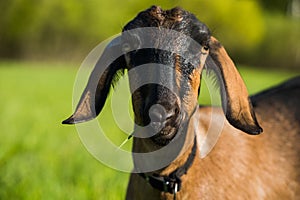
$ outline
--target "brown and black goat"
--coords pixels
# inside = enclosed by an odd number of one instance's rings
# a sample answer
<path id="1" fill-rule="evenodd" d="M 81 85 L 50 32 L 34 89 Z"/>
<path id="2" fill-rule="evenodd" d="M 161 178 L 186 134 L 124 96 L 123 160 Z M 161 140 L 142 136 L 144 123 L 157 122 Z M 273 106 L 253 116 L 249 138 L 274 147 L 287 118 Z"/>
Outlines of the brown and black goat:
<path id="1" fill-rule="evenodd" d="M 149 199 L 286 199 L 296 199 L 300 197 L 300 107 L 299 103 L 300 91 L 300 79 L 295 79 L 285 84 L 249 98 L 246 87 L 233 62 L 227 54 L 224 48 L 211 34 L 206 25 L 201 22 L 192 14 L 180 8 L 174 8 L 170 10 L 163 10 L 157 6 L 153 6 L 141 12 L 124 27 L 122 36 L 117 38 L 108 45 L 92 73 L 74 114 L 62 123 L 72 124 L 89 120 L 94 118 L 101 112 L 115 75 L 121 71 L 128 70 L 136 127 L 133 137 L 133 152 L 140 153 L 154 152 L 169 146 L 173 146 L 163 154 L 150 157 L 133 157 L 135 172 L 131 174 L 126 198 L 130 200 Z M 203 67 L 216 73 L 221 92 L 222 108 L 212 107 L 203 107 L 198 105 L 198 97 Z M 208 133 L 210 128 L 222 131 L 219 139 L 211 152 L 205 157 L 201 159 L 201 148 L 198 148 L 204 138 L 209 142 Z M 112 53 L 117 51 L 121 55 L 111 63 L 106 61 Z M 166 161 L 167 165 L 151 170 L 151 166 Z M 138 66 L 148 66 L 139 71 Z M 109 65 L 105 70 L 102 66 Z M 148 29 L 144 33 L 141 29 Z M 167 30 L 173 33 L 168 35 Z M 264 133 L 260 135 L 263 127 Z"/>

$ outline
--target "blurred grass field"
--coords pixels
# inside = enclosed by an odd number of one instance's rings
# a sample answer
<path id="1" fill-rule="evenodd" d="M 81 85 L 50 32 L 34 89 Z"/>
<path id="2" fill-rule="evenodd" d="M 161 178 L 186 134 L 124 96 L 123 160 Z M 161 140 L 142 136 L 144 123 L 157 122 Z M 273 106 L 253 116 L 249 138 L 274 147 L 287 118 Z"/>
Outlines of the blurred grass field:
<path id="1" fill-rule="evenodd" d="M 81 143 L 74 127 L 61 125 L 61 121 L 70 115 L 72 111 L 72 90 L 77 71 L 77 66 L 68 66 L 60 64 L 50 64 L 7 62 L 0 62 L 0 130 L 1 134 L 0 147 L 0 199 L 76 199 L 124 199 L 129 175 L 109 168 L 99 162 L 90 155 Z M 247 67 L 241 67 L 239 69 L 251 94 L 279 83 L 298 74 L 294 72 L 264 70 Z M 118 129 L 112 126 L 111 120 L 107 120 L 106 124 L 113 131 Z M 114 137 L 126 137 L 117 131 Z M 201 93 L 207 99 L 207 95 L 204 89 Z"/>

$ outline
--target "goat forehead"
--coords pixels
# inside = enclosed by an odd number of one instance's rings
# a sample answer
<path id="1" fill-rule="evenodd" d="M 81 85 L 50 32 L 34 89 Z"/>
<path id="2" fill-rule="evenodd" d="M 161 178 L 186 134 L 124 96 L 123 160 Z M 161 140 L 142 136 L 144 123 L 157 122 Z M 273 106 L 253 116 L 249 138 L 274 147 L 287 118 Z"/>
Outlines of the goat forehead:
<path id="1" fill-rule="evenodd" d="M 209 30 L 205 24 L 201 22 L 191 13 L 181 8 L 177 7 L 173 8 L 169 10 L 164 10 L 157 6 L 153 6 L 148 9 L 139 13 L 137 16 L 124 27 L 123 31 L 144 27 L 160 27 L 168 29 L 172 29 L 177 31 L 182 32 L 188 35 L 192 35 L 195 28 L 199 31 L 203 31 L 203 33 L 209 34 Z"/>
<path id="2" fill-rule="evenodd" d="M 206 25 L 199 21 L 193 14 L 178 7 L 168 10 L 163 10 L 157 6 L 153 6 L 148 9 L 139 13 L 138 15 L 123 28 L 122 39 L 122 43 L 124 48 L 124 52 L 128 52 L 133 51 L 133 53 L 128 53 L 126 56 L 126 60 L 129 67 L 135 66 L 149 62 L 158 61 L 163 64 L 174 64 L 174 53 L 184 57 L 189 62 L 198 67 L 198 59 L 201 45 L 207 46 L 210 36 L 210 32 Z M 141 51 L 142 47 L 146 49 L 146 51 Z M 156 50 L 149 50 L 150 47 Z M 159 49 L 164 50 L 166 51 L 159 51 Z"/>

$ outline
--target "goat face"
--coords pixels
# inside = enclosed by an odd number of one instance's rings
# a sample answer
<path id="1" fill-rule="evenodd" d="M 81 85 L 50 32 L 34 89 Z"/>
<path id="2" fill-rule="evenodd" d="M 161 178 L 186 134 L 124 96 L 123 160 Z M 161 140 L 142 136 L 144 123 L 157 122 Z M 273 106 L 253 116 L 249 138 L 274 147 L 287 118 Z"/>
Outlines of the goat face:
<path id="1" fill-rule="evenodd" d="M 200 63 L 200 60 L 205 61 L 210 35 L 208 28 L 202 23 L 197 20 L 192 14 L 179 8 L 175 8 L 171 10 L 163 11 L 160 7 L 154 6 L 149 9 L 142 12 L 124 27 L 123 32 L 122 45 L 126 52 L 125 57 L 126 63 L 129 73 L 130 84 L 132 89 L 132 98 L 136 124 L 143 127 L 148 127 L 142 131 L 144 135 L 139 135 L 142 137 L 150 136 L 154 142 L 161 145 L 165 145 L 175 136 L 178 129 L 181 124 L 187 122 L 191 115 L 196 109 L 201 70 L 204 63 Z M 191 63 L 191 54 L 195 62 Z M 206 49 L 201 51 L 201 45 Z M 153 48 L 140 48 L 149 46 Z M 150 28 L 140 28 L 142 27 L 152 27 Z M 134 87 L 138 85 L 142 87 Z"/>
<path id="2" fill-rule="evenodd" d="M 220 43 L 210 35 L 209 29 L 192 14 L 180 8 L 163 11 L 160 7 L 154 6 L 140 13 L 124 27 L 122 35 L 108 45 L 92 73 L 88 83 L 74 114 L 63 123 L 75 123 L 89 120 L 95 118 L 102 109 L 114 76 L 120 70 L 128 70 L 131 91 L 136 124 L 140 127 L 147 127 L 139 137 L 150 137 L 157 145 L 165 145 L 176 135 L 180 126 L 187 123 L 196 109 L 202 69 L 206 63 L 207 68 L 215 71 L 221 88 L 222 106 L 228 120 L 232 125 L 250 134 L 257 134 L 262 131 L 257 122 L 244 84 L 233 63 Z M 122 56 L 118 57 L 104 70 L 102 65 L 106 65 L 106 60 L 114 50 L 122 52 Z"/>

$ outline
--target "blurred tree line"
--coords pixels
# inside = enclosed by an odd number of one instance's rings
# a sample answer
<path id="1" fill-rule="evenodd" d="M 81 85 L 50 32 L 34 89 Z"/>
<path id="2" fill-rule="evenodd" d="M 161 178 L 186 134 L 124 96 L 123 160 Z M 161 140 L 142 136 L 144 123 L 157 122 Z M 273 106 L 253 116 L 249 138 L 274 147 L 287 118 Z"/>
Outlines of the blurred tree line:
<path id="1" fill-rule="evenodd" d="M 279 67 L 293 69 L 300 69 L 300 0 L 190 0 L 186 1 L 180 0 L 168 0 L 160 1 L 146 0 L 142 1 L 136 0 L 121 1 L 117 0 L 104 1 L 90 0 L 66 0 L 62 1 L 56 0 L 0 0 L 1 13 L 0 20 L 0 59 L 34 59 L 78 61 L 83 60 L 89 51 L 99 43 L 111 36 L 120 32 L 123 26 L 139 12 L 154 4 L 160 5 L 165 9 L 176 6 L 180 6 L 196 14 L 198 18 L 209 26 L 215 36 L 222 42 L 236 62 L 251 65 L 267 67 Z"/>

